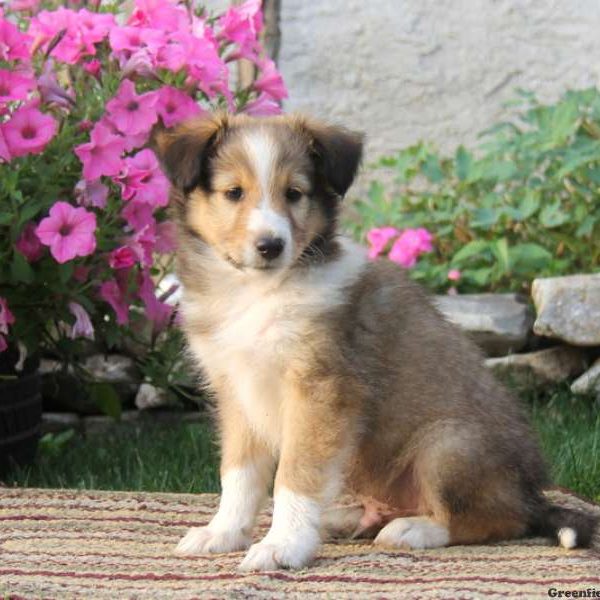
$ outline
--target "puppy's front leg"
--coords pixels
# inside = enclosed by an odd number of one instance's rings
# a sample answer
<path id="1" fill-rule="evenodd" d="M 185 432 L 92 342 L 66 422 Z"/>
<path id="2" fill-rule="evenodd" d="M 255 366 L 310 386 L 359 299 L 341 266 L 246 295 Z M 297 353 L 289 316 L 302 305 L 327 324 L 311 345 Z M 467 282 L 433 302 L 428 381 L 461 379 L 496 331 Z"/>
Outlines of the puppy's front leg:
<path id="1" fill-rule="evenodd" d="M 270 450 L 255 436 L 235 400 L 220 396 L 219 403 L 222 452 L 221 467 L 221 480 L 222 492 L 218 511 L 207 526 L 191 528 L 178 544 L 176 552 L 182 555 L 192 555 L 204 553 L 219 553 L 243 550 L 251 545 L 251 535 L 257 513 L 268 492 L 272 479 L 275 460 Z"/>
<path id="2" fill-rule="evenodd" d="M 273 518 L 270 530 L 261 542 L 252 546 L 241 564 L 240 569 L 245 571 L 270 570 L 281 568 L 300 568 L 307 565 L 315 555 L 320 542 L 321 516 L 324 508 L 339 490 L 342 482 L 342 469 L 350 453 L 350 442 L 352 438 L 352 410 L 346 406 L 337 382 L 331 379 L 316 381 L 305 380 L 300 383 L 296 377 L 295 385 L 290 386 L 284 402 L 284 420 L 281 456 L 275 481 Z"/>

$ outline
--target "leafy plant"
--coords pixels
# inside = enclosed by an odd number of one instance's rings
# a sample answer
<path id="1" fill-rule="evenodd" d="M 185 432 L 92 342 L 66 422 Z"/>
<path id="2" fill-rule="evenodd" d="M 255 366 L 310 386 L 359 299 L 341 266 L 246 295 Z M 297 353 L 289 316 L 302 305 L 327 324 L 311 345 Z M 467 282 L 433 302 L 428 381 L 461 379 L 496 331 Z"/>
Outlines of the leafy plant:
<path id="1" fill-rule="evenodd" d="M 372 181 L 367 199 L 357 203 L 355 217 L 347 224 L 355 236 L 362 239 L 373 228 L 385 225 L 401 229 L 420 227 L 435 233 L 434 252 L 425 254 L 410 272 L 412 276 L 439 291 L 453 285 L 464 291 L 497 290 L 526 290 L 533 278 L 584 271 L 593 273 L 600 267 L 600 93 L 594 89 L 569 92 L 555 105 L 542 105 L 529 93 L 521 92 L 515 120 L 494 126 L 482 134 L 482 143 L 476 152 L 460 146 L 452 157 L 442 157 L 429 143 L 420 143 L 380 160 L 376 171 L 393 181 L 385 186 L 379 178 Z"/>
<path id="2" fill-rule="evenodd" d="M 148 145 L 153 127 L 170 127 L 187 118 L 218 107 L 255 114 L 279 113 L 279 101 L 287 92 L 273 62 L 265 56 L 258 39 L 263 24 L 260 0 L 249 0 L 213 18 L 194 3 L 138 0 L 134 3 L 66 3 L 21 0 L 9 3 L 0 15 L 0 375 L 14 376 L 25 355 L 46 354 L 58 359 L 88 387 L 89 394 L 105 412 L 117 416 L 120 412 L 119 399 L 109 384 L 98 382 L 81 365 L 82 354 L 132 346 L 145 379 L 170 389 L 181 342 L 175 327 L 174 288 L 164 289 L 161 283 L 171 267 L 174 244 L 171 224 L 167 221 L 168 183 Z M 257 79 L 244 89 L 237 89 L 229 73 L 241 58 L 256 63 Z"/>

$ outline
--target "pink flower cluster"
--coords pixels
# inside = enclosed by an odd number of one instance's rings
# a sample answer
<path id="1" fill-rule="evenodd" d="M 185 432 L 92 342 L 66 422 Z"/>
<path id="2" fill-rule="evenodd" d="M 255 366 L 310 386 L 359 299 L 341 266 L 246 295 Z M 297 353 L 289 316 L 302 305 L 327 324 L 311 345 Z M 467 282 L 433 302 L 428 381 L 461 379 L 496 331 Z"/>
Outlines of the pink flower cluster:
<path id="1" fill-rule="evenodd" d="M 214 22 L 196 15 L 191 5 L 173 0 L 135 0 L 132 13 L 125 19 L 87 9 L 100 6 L 98 1 L 78 10 L 65 7 L 38 12 L 38 0 L 18 0 L 11 3 L 12 10 L 32 12 L 27 31 L 23 32 L 0 12 L 0 58 L 9 68 L 0 68 L 0 163 L 43 152 L 74 108 L 86 102 L 85 93 L 67 82 L 84 81 L 87 88 L 102 86 L 107 73 L 120 72 L 120 85 L 97 122 L 81 121 L 77 128 L 87 139 L 73 148 L 82 165 L 81 178 L 74 186 L 71 199 L 57 200 L 41 220 L 24 224 L 14 248 L 32 264 L 49 254 L 59 265 L 77 259 L 86 259 L 85 264 L 76 264 L 72 275 L 77 282 L 91 276 L 97 283 L 97 296 L 113 308 L 118 324 L 128 324 L 131 304 L 141 303 L 158 328 L 170 321 L 173 308 L 157 298 L 151 274 L 155 253 L 174 250 L 173 226 L 163 221 L 169 186 L 154 153 L 146 147 L 152 129 L 158 122 L 169 128 L 208 109 L 213 99 L 222 98 L 231 111 L 237 109 L 230 82 L 229 63 L 242 58 L 255 62 L 259 75 L 245 97 L 253 98 L 240 109 L 255 115 L 279 114 L 281 101 L 288 93 L 274 62 L 264 56 L 258 40 L 263 24 L 260 0 L 250 0 L 229 10 Z M 71 334 L 90 337 L 94 336 L 89 316 L 81 304 L 73 302 L 67 304 L 75 321 Z M 96 242 L 109 216 L 113 228 L 117 217 L 121 233 L 112 248 Z M 0 334 L 6 334 L 11 315 L 6 304 L 0 314 Z"/>
<path id="2" fill-rule="evenodd" d="M 387 255 L 389 259 L 405 268 L 412 268 L 416 263 L 421 254 L 430 252 L 434 249 L 432 244 L 433 238 L 432 234 L 424 228 L 408 228 L 403 230 L 399 230 L 393 227 L 372 228 L 366 236 L 369 243 L 369 258 L 374 259 L 384 253 L 391 242 L 393 242 Z"/>
<path id="3" fill-rule="evenodd" d="M 32 37 L 23 33 L 0 13 L 0 60 L 7 62 L 11 68 L 0 68 L 0 161 L 9 162 L 12 158 L 41 152 L 56 133 L 57 123 L 52 117 L 41 112 L 36 101 L 31 98 L 32 92 L 38 88 L 31 66 L 31 55 Z"/>

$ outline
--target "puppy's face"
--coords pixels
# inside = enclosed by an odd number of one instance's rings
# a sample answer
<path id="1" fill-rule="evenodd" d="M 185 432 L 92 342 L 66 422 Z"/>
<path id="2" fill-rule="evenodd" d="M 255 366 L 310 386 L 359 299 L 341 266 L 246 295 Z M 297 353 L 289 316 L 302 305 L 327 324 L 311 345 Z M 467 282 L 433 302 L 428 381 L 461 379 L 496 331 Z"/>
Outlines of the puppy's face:
<path id="1" fill-rule="evenodd" d="M 209 244 L 218 256 L 240 270 L 261 272 L 287 269 L 309 250 L 318 248 L 322 241 L 333 234 L 338 202 L 352 182 L 360 160 L 362 144 L 360 137 L 345 130 L 320 125 L 299 117 L 250 118 L 246 116 L 215 115 L 211 117 L 192 120 L 173 130 L 159 135 L 157 144 L 164 168 L 177 192 L 180 224 Z"/>

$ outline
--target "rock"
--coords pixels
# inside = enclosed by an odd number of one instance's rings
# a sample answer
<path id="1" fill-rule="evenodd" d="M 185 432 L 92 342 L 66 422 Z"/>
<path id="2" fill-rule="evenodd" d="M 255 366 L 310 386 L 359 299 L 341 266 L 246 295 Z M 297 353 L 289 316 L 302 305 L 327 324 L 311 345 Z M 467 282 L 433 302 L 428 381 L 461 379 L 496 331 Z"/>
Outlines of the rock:
<path id="1" fill-rule="evenodd" d="M 532 282 L 532 296 L 538 314 L 533 327 L 536 334 L 559 339 L 577 346 L 589 346 L 600 345 L 600 274 L 593 274 L 537 279 Z"/>
<path id="2" fill-rule="evenodd" d="M 558 346 L 540 351 L 521 354 L 514 354 L 499 358 L 490 358 L 485 361 L 485 365 L 493 370 L 494 374 L 515 384 L 522 387 L 542 387 L 548 384 L 557 383 L 578 375 L 586 368 L 586 353 L 581 349 L 565 346 Z"/>
<path id="3" fill-rule="evenodd" d="M 474 341 L 485 351 L 488 356 L 499 356 L 520 350 L 526 344 L 533 320 L 533 315 L 523 298 L 515 294 L 466 294 L 468 295 L 440 296 L 434 297 L 434 303 L 447 319 L 457 325 L 471 336 Z"/>
<path id="4" fill-rule="evenodd" d="M 139 387 L 135 400 L 135 404 L 138 409 L 143 410 L 165 406 L 172 404 L 168 394 L 165 390 L 156 387 L 148 383 L 142 383 Z"/>
<path id="5" fill-rule="evenodd" d="M 59 361 L 51 359 L 43 359 L 39 362 L 43 385 L 42 390 L 45 408 L 57 412 L 67 411 L 82 414 L 96 414 L 100 412 L 100 408 L 95 404 L 90 396 L 88 388 L 77 375 L 75 369 L 71 366 L 67 369 L 63 369 L 63 364 Z M 113 386 L 123 405 L 131 405 L 138 388 L 138 383 L 141 377 L 134 360 L 126 356 L 117 354 L 95 354 L 82 360 L 81 366 L 89 372 L 91 377 L 95 381 L 109 383 Z"/>
<path id="6" fill-rule="evenodd" d="M 575 380 L 571 386 L 571 390 L 574 394 L 589 395 L 595 395 L 600 402 L 600 358 L 598 358 L 587 371 L 580 376 L 577 380 Z"/>
<path id="7" fill-rule="evenodd" d="M 70 429 L 79 429 L 81 426 L 81 419 L 76 413 L 70 412 L 44 412 L 42 416 L 41 433 L 55 433 Z"/>
<path id="8" fill-rule="evenodd" d="M 101 354 L 96 354 L 89 357 L 83 361 L 83 365 L 90 373 L 95 380 L 110 383 L 136 383 L 139 379 L 139 374 L 137 368 L 133 359 L 127 356 L 116 354 L 111 354 L 107 355 Z"/>

